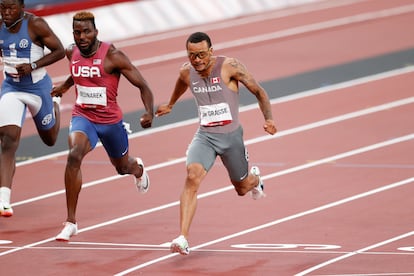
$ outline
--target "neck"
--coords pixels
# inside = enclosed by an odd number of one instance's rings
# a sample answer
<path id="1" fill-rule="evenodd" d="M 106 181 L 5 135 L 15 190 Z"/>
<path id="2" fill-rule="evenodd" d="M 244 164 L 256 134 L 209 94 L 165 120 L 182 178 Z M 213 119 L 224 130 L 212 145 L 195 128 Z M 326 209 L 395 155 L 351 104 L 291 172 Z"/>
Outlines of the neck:
<path id="1" fill-rule="evenodd" d="M 15 27 L 18 23 L 22 21 L 25 15 L 24 11 L 22 14 L 22 16 L 9 26 L 6 26 L 6 29 L 9 30 Z"/>
<path id="2" fill-rule="evenodd" d="M 100 41 L 97 40 L 95 44 L 90 53 L 82 53 L 81 51 L 81 55 L 86 58 L 90 57 L 96 54 L 97 50 L 98 50 L 100 45 Z"/>
<path id="3" fill-rule="evenodd" d="M 215 59 L 214 58 L 210 58 L 209 62 L 206 66 L 206 68 L 202 71 L 198 72 L 201 77 L 203 78 L 207 78 L 210 74 L 212 70 L 213 66 L 215 62 Z"/>

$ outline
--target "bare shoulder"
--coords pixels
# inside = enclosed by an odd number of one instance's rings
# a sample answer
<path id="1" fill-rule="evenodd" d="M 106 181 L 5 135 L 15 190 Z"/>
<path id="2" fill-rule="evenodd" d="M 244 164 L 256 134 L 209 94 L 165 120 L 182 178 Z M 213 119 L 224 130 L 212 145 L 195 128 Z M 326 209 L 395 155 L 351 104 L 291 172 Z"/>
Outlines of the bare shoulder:
<path id="1" fill-rule="evenodd" d="M 189 71 L 191 66 L 190 62 L 186 62 L 182 64 L 180 68 L 180 71 Z"/>
<path id="2" fill-rule="evenodd" d="M 25 15 L 29 21 L 29 25 L 32 29 L 32 30 L 36 32 L 40 31 L 49 30 L 49 26 L 46 21 L 43 17 L 37 16 L 31 13 L 25 12 Z"/>
<path id="3" fill-rule="evenodd" d="M 107 52 L 106 59 L 107 59 L 114 63 L 120 63 L 129 62 L 129 60 L 125 53 L 121 50 L 115 47 L 116 46 L 112 44 L 111 43 Z"/>
<path id="4" fill-rule="evenodd" d="M 225 57 L 225 59 L 223 63 L 223 66 L 229 67 L 227 68 L 230 69 L 237 71 L 242 70 L 246 70 L 245 66 L 244 65 L 241 61 L 236 58 L 232 57 Z"/>
<path id="5" fill-rule="evenodd" d="M 248 72 L 246 67 L 245 66 L 241 61 L 236 58 L 230 57 L 226 57 L 223 63 L 222 74 L 226 76 L 230 79 L 233 79 L 244 82 L 245 80 L 249 78 L 249 72 Z"/>
<path id="6" fill-rule="evenodd" d="M 179 75 L 179 79 L 180 79 L 187 84 L 189 83 L 190 75 L 190 70 L 191 66 L 190 62 L 185 62 L 180 68 Z"/>
<path id="7" fill-rule="evenodd" d="M 191 66 L 190 62 L 185 62 L 185 63 L 181 65 L 180 70 L 180 75 L 182 76 L 189 75 Z"/>
<path id="8" fill-rule="evenodd" d="M 70 60 L 72 56 L 73 50 L 75 46 L 75 43 L 71 43 L 65 50 L 66 57 Z"/>

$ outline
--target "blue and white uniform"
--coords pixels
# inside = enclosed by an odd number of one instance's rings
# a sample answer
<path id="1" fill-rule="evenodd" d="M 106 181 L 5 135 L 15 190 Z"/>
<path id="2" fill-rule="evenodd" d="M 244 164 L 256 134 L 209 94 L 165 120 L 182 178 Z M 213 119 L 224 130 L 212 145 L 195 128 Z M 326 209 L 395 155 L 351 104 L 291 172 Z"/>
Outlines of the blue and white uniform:
<path id="1" fill-rule="evenodd" d="M 47 130 L 54 126 L 55 122 L 54 109 L 53 103 L 50 94 L 52 87 L 52 82 L 46 71 L 43 67 L 33 71 L 29 74 L 19 78 L 15 67 L 19 64 L 35 62 L 44 56 L 44 49 L 32 42 L 28 30 L 28 22 L 31 18 L 26 16 L 22 21 L 20 29 L 17 33 L 10 33 L 3 23 L 0 27 L 0 47 L 2 55 L 4 80 L 1 86 L 0 101 L 0 126 L 15 125 L 22 127 L 25 118 L 26 106 L 30 111 L 38 129 Z"/>

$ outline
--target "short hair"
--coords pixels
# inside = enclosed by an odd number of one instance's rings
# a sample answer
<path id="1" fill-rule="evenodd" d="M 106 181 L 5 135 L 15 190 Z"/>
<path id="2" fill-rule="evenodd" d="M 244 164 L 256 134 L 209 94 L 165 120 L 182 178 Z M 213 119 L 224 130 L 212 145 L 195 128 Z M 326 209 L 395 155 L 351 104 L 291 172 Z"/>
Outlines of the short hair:
<path id="1" fill-rule="evenodd" d="M 188 49 L 188 43 L 198 43 L 204 41 L 208 42 L 207 43 L 208 48 L 210 48 L 212 45 L 210 37 L 205 33 L 203 32 L 196 32 L 192 34 L 191 34 L 188 38 L 186 42 L 186 46 Z"/>
<path id="2" fill-rule="evenodd" d="M 73 22 L 76 21 L 91 21 L 92 24 L 95 29 L 96 29 L 95 22 L 95 18 L 93 13 L 86 11 L 79 11 L 81 12 L 77 12 L 73 17 Z"/>

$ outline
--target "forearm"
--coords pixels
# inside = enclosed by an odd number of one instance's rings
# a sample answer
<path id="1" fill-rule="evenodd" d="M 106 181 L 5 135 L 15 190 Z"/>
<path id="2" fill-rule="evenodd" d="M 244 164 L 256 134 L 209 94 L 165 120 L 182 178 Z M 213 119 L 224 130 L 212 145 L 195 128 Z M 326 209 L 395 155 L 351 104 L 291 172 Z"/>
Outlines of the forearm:
<path id="1" fill-rule="evenodd" d="M 61 50 L 52 51 L 35 62 L 38 68 L 40 67 L 44 67 L 54 63 L 65 57 L 65 53 L 63 49 Z"/>
<path id="2" fill-rule="evenodd" d="M 143 88 L 141 94 L 141 98 L 144 105 L 145 109 L 147 113 L 153 115 L 154 113 L 154 102 L 153 95 L 150 89 L 148 88 Z"/>

